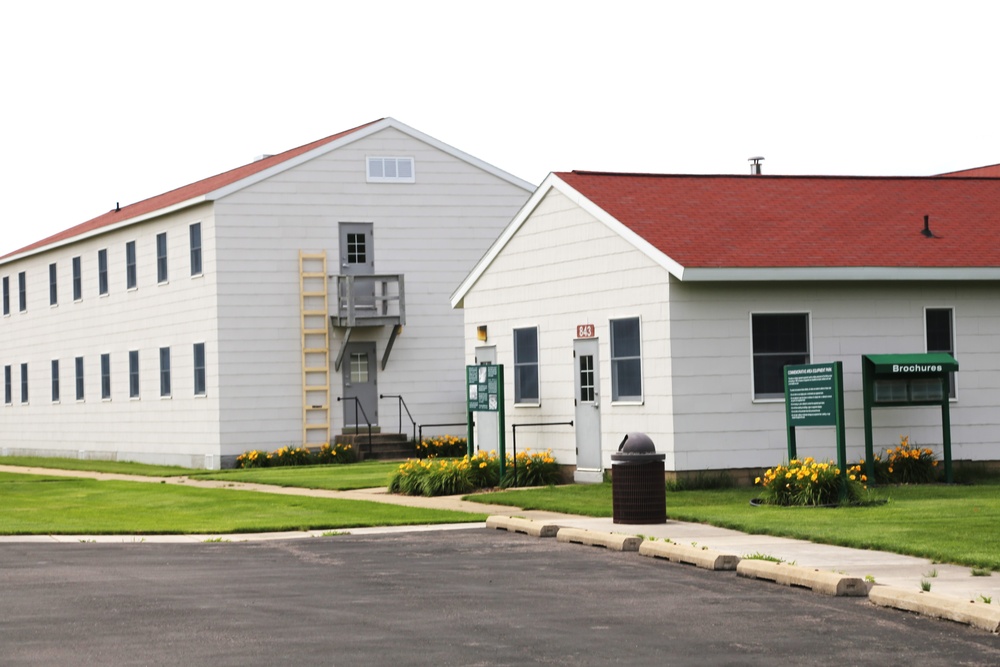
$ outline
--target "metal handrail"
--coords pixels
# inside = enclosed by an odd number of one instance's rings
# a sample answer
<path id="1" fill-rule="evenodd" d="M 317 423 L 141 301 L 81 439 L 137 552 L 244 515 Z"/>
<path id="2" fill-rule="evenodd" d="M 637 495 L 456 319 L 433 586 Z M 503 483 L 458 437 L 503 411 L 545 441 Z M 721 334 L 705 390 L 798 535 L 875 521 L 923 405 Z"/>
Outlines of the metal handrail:
<path id="1" fill-rule="evenodd" d="M 398 399 L 399 417 L 398 415 L 399 423 L 399 433 L 402 433 L 402 412 L 404 409 L 413 427 L 413 436 L 415 440 L 417 436 L 417 424 L 409 410 L 402 395 L 388 395 L 380 394 L 379 399 L 394 398 Z"/>
<path id="2" fill-rule="evenodd" d="M 361 415 L 363 416 L 367 425 L 367 432 L 368 436 L 367 445 L 368 445 L 367 454 L 370 457 L 372 453 L 372 425 L 363 408 L 358 397 L 338 397 L 336 401 L 347 400 L 352 400 L 355 404 L 355 428 L 357 428 L 358 422 L 358 411 L 360 410 Z"/>
<path id="3" fill-rule="evenodd" d="M 513 487 L 517 487 L 517 479 L 516 475 L 517 465 L 517 455 L 516 434 L 518 426 L 524 427 L 533 426 L 562 426 L 564 425 L 573 426 L 574 422 L 572 420 L 567 422 L 544 422 L 517 424 L 511 424 L 512 434 L 513 466 Z"/>

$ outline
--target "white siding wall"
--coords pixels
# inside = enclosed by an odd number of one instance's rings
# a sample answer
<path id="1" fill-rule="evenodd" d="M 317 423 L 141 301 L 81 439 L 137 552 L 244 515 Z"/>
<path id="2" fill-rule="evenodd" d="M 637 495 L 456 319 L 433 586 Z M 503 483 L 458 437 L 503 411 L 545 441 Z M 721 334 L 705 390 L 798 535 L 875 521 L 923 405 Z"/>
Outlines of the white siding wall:
<path id="1" fill-rule="evenodd" d="M 339 272 L 338 222 L 372 222 L 374 231 L 375 273 L 405 273 L 406 325 L 395 343 L 386 370 L 379 369 L 378 392 L 402 395 L 417 422 L 428 423 L 464 422 L 462 314 L 449 308 L 449 296 L 530 194 L 526 191 L 393 129 L 387 129 L 229 196 L 217 203 L 216 214 L 219 252 L 220 354 L 224 419 L 222 425 L 223 455 L 234 456 L 251 447 L 270 448 L 301 442 L 301 400 L 298 250 L 328 251 L 328 272 Z M 366 183 L 367 155 L 414 156 L 416 183 Z M 335 329 L 331 341 L 332 433 L 342 428 L 341 377 L 332 367 L 343 333 Z M 387 328 L 354 330 L 351 341 L 376 340 L 380 360 L 390 333 Z M 398 425 L 397 401 L 384 399 L 379 407 L 382 430 L 393 431 Z M 464 433 L 461 426 L 437 430 Z M 404 414 L 403 431 L 413 430 Z"/>
<path id="2" fill-rule="evenodd" d="M 489 344 L 496 344 L 498 363 L 505 364 L 507 424 L 574 420 L 574 375 L 573 344 L 577 324 L 595 324 L 600 346 L 600 379 L 603 463 L 606 468 L 624 434 L 633 431 L 648 432 L 659 452 L 666 453 L 668 469 L 673 463 L 671 366 L 669 346 L 667 273 L 595 219 L 554 190 L 547 195 L 464 299 L 466 358 L 473 363 L 477 325 L 488 325 Z M 609 319 L 640 317 L 641 325 L 644 404 L 640 405 L 612 404 Z M 534 407 L 514 405 L 512 329 L 538 326 L 540 354 L 540 406 Z M 551 448 L 560 464 L 576 464 L 574 428 L 564 426 L 518 429 L 518 450 Z"/>
<path id="3" fill-rule="evenodd" d="M 861 356 L 865 354 L 926 352 L 924 308 L 953 308 L 955 315 L 955 354 L 961 369 L 957 376 L 958 397 L 951 405 L 953 459 L 991 460 L 1000 459 L 1000 381 L 1000 307 L 993 287 L 973 284 L 811 284 L 805 285 L 757 284 L 729 285 L 673 283 L 671 293 L 672 346 L 674 359 L 675 421 L 678 470 L 770 466 L 787 458 L 784 403 L 752 401 L 750 319 L 751 312 L 810 312 L 812 362 L 843 361 L 848 453 L 850 459 L 861 458 L 864 450 Z M 875 451 L 898 444 L 899 435 L 909 435 L 913 443 L 932 447 L 941 456 L 941 415 L 938 407 L 873 409 Z M 836 458 L 833 428 L 797 429 L 798 455 Z"/>
<path id="4" fill-rule="evenodd" d="M 11 278 L 11 315 L 0 319 L 0 334 L 4 343 L 0 356 L 0 366 L 12 366 L 13 404 L 0 406 L 0 439 L 4 452 L 112 459 L 199 466 L 218 466 L 218 394 L 216 358 L 214 233 L 210 204 L 74 243 L 0 266 L 0 275 Z M 207 397 L 193 397 L 193 343 L 207 344 Z M 202 224 L 203 276 L 190 276 L 188 225 L 197 221 Z M 172 397 L 163 400 L 159 394 L 159 347 L 171 347 Z M 167 232 L 169 283 L 157 285 L 155 236 Z M 138 288 L 126 290 L 125 244 L 136 240 Z M 140 351 L 140 399 L 129 399 L 129 350 Z M 98 250 L 108 251 L 109 295 L 98 296 Z M 100 355 L 111 354 L 111 400 L 102 400 Z M 74 303 L 72 289 L 72 257 L 82 257 L 82 299 Z M 85 401 L 75 400 L 75 357 L 85 358 Z M 18 313 L 17 274 L 27 271 L 28 312 Z M 51 401 L 51 360 L 60 361 L 60 402 Z M 29 363 L 29 404 L 20 404 L 20 363 Z M 58 306 L 49 305 L 49 263 L 57 263 Z"/>

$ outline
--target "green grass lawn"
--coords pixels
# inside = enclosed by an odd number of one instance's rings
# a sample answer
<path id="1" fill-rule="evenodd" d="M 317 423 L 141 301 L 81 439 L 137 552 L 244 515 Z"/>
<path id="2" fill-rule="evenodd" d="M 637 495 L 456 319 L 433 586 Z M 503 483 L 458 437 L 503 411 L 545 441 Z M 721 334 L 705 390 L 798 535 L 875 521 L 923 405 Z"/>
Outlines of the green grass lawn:
<path id="1" fill-rule="evenodd" d="M 875 497 L 888 499 L 885 505 L 845 508 L 753 507 L 748 502 L 759 494 L 755 489 L 707 490 L 670 492 L 666 499 L 668 519 L 706 523 L 750 533 L 776 535 L 857 548 L 873 549 L 917 556 L 943 562 L 1000 570 L 1000 484 L 995 483 L 955 486 L 933 485 L 886 487 L 873 491 Z M 602 517 L 612 517 L 612 488 L 610 483 L 596 485 L 579 485 L 472 495 L 467 499 L 485 503 L 508 504 L 525 509 L 539 509 Z"/>
<path id="2" fill-rule="evenodd" d="M 0 513 L 0 534 L 153 534 L 232 533 L 316 529 L 342 529 L 354 527 L 449 523 L 485 520 L 485 515 L 439 510 L 427 510 L 372 502 L 288 496 L 233 490 L 202 489 L 177 485 L 136 482 L 100 481 L 89 479 L 0 473 L 0 497 L 3 503 Z"/>
<path id="3" fill-rule="evenodd" d="M 336 490 L 346 490 L 387 486 L 391 475 L 399 466 L 399 462 L 387 462 L 373 461 L 346 465 L 340 464 L 330 465 L 240 469 L 206 472 L 190 471 L 190 476 L 197 479 L 208 479 L 276 485 L 281 486 Z"/>
<path id="4" fill-rule="evenodd" d="M 162 466 L 128 462 L 121 462 L 94 460 L 82 460 L 74 458 L 27 456 L 2 456 L 0 460 L 0 465 L 47 468 L 69 470 L 162 477 L 189 475 L 200 472 L 197 470 L 175 466 Z"/>

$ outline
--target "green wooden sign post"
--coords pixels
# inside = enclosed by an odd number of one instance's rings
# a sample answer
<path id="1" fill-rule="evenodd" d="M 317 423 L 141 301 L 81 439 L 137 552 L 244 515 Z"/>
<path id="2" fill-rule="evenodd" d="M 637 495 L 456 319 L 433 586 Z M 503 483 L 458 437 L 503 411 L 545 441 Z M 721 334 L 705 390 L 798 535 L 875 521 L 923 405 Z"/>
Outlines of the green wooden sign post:
<path id="1" fill-rule="evenodd" d="M 506 461 L 505 450 L 505 413 L 503 365 L 466 365 L 467 407 L 467 454 L 471 457 L 474 452 L 474 411 L 497 412 L 500 479 L 504 478 Z"/>
<path id="2" fill-rule="evenodd" d="M 846 498 L 847 463 L 843 393 L 843 369 L 841 360 L 824 364 L 790 365 L 784 368 L 786 419 L 789 461 L 797 458 L 795 428 L 799 426 L 836 426 L 837 464 L 841 472 L 841 499 Z"/>

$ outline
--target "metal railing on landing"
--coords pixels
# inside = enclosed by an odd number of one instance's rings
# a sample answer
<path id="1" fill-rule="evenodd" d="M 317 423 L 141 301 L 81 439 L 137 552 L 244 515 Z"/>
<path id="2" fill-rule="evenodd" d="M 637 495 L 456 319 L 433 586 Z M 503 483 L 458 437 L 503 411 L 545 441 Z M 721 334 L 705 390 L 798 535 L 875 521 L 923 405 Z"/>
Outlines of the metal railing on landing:
<path id="1" fill-rule="evenodd" d="M 354 401 L 355 409 L 355 429 L 357 429 L 359 424 L 359 416 L 363 416 L 367 427 L 367 452 L 368 456 L 371 456 L 372 450 L 372 425 L 363 408 L 360 403 L 360 399 L 356 397 L 338 397 L 337 400 L 339 402 L 343 400 L 348 401 Z"/>
<path id="2" fill-rule="evenodd" d="M 511 424 L 512 436 L 512 443 L 513 471 L 513 482 L 512 486 L 517 487 L 517 444 L 516 435 L 518 427 L 553 426 L 573 426 L 574 421 L 566 422 L 544 422 L 517 424 Z"/>
<path id="3" fill-rule="evenodd" d="M 378 398 L 383 399 L 394 398 L 398 400 L 398 410 L 399 428 L 398 432 L 402 434 L 402 414 L 404 409 L 413 427 L 413 436 L 415 443 L 419 444 L 420 441 L 416 440 L 417 436 L 417 424 L 409 410 L 402 396 L 400 395 L 388 395 L 380 394 Z"/>

